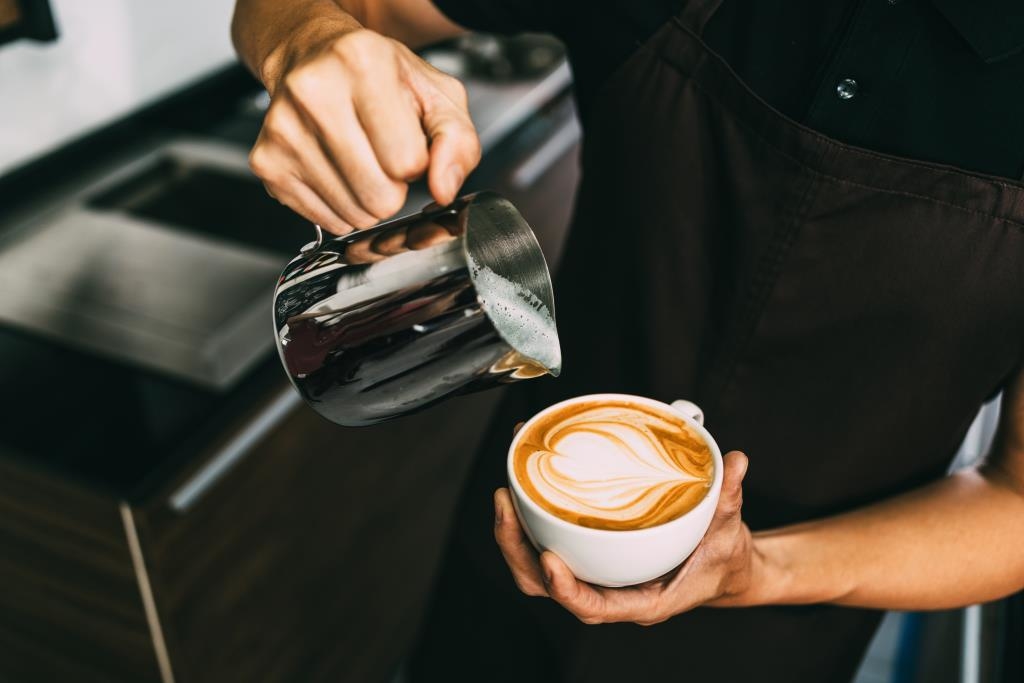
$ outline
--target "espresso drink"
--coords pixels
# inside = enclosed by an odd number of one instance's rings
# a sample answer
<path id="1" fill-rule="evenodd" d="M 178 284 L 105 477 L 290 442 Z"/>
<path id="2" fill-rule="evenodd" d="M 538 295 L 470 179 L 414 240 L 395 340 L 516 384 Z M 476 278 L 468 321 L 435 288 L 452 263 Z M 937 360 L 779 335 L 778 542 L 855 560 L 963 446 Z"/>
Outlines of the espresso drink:
<path id="1" fill-rule="evenodd" d="M 580 526 L 612 530 L 642 529 L 665 523 L 690 511 L 705 497 L 712 483 L 714 463 L 710 448 L 700 434 L 680 417 L 669 410 L 626 401 L 574 402 L 529 424 L 519 438 L 513 454 L 514 473 L 523 490 L 535 503 L 556 516 Z"/>

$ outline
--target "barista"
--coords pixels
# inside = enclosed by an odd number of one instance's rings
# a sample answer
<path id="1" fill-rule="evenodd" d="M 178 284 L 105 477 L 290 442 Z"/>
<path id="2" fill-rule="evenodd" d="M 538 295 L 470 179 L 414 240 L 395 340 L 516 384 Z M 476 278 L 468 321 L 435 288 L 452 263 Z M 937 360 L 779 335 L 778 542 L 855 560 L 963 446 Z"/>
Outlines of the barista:
<path id="1" fill-rule="evenodd" d="M 553 32 L 569 46 L 585 136 L 583 174 L 573 227 L 556 285 L 566 370 L 558 381 L 537 384 L 511 396 L 467 486 L 446 564 L 411 670 L 414 680 L 691 681 L 839 681 L 851 678 L 884 609 L 940 609 L 996 599 L 1024 588 L 1024 189 L 1019 180 L 1024 170 L 1024 19 L 1011 0 L 978 6 L 968 0 L 843 1 L 731 0 L 564 2 L 456 0 L 239 0 L 233 30 L 239 52 L 274 97 L 251 164 L 277 199 L 337 234 L 369 226 L 402 208 L 408 181 L 424 175 L 436 201 L 450 203 L 481 155 L 461 84 L 424 63 L 409 49 L 472 29 Z M 490 493 L 500 486 L 510 424 L 560 397 L 617 390 L 665 400 L 688 397 L 702 405 L 718 442 L 749 454 L 730 456 L 717 518 L 694 556 L 671 576 L 634 589 L 599 589 L 577 581 L 552 554 L 538 558 L 523 538 L 503 489 L 494 496 L 496 548 L 491 543 Z M 985 464 L 946 476 L 946 470 L 979 405 L 1002 390 L 1003 416 L 998 440 Z"/>

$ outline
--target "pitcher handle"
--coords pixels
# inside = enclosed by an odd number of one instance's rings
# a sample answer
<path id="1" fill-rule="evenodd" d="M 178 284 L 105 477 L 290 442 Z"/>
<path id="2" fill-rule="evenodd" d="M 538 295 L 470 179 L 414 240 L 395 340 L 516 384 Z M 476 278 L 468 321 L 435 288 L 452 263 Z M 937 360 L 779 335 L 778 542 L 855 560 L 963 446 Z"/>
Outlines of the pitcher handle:
<path id="1" fill-rule="evenodd" d="M 324 242 L 322 227 L 318 224 L 314 224 L 313 226 L 315 230 L 315 240 L 304 245 L 300 250 L 301 253 L 306 253 L 320 248 Z"/>

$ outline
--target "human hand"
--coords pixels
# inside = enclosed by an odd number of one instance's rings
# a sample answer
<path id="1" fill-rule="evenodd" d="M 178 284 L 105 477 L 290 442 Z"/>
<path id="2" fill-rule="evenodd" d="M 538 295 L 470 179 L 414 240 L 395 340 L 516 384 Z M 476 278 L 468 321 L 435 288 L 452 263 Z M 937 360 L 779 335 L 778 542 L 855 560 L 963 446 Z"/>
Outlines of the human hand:
<path id="1" fill-rule="evenodd" d="M 260 135 L 250 155 L 250 166 L 274 198 L 336 235 L 376 224 L 402 209 L 410 182 L 426 173 L 430 192 L 439 205 L 453 202 L 466 176 L 480 161 L 480 145 L 469 115 L 465 89 L 459 81 L 435 69 L 398 41 L 365 29 L 340 31 L 291 53 L 264 83 L 273 96 Z"/>
<path id="2" fill-rule="evenodd" d="M 741 518 L 742 482 L 749 461 L 742 452 L 732 451 L 724 457 L 723 485 L 714 517 L 704 538 L 688 559 L 677 568 L 664 576 L 640 585 L 623 588 L 604 588 L 579 581 L 554 553 L 546 551 L 539 556 L 523 533 L 506 487 L 495 492 L 495 538 L 519 588 L 526 595 L 550 597 L 586 624 L 625 622 L 652 625 L 701 605 L 743 605 L 759 571 L 760 556 L 755 550 L 750 531 Z"/>

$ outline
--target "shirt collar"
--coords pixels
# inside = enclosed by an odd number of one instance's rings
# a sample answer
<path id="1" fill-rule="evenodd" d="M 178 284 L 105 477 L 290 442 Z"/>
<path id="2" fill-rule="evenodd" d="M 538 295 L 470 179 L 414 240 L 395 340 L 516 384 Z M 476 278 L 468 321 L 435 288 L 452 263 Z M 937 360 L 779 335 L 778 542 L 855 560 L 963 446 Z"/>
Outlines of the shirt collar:
<path id="1" fill-rule="evenodd" d="M 1012 56 L 1024 50 L 1024 2 L 1020 0 L 931 0 L 935 6 L 963 37 L 978 55 L 987 63 L 994 63 Z"/>

